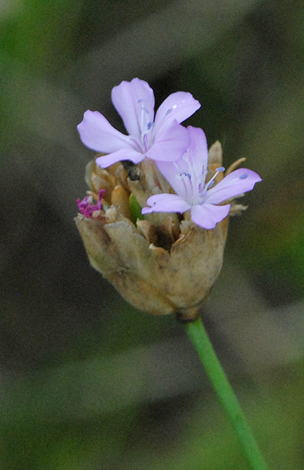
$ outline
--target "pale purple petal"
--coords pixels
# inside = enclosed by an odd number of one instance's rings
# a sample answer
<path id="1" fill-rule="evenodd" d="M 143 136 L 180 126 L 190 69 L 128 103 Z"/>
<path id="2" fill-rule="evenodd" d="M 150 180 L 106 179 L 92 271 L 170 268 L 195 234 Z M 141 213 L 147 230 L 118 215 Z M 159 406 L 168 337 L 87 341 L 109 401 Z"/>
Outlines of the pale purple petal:
<path id="1" fill-rule="evenodd" d="M 175 161 L 181 158 L 189 144 L 189 138 L 188 134 L 187 129 L 182 126 L 175 121 L 173 121 L 167 128 L 165 132 L 159 131 L 155 138 L 154 144 L 151 147 L 147 152 L 146 155 L 150 158 L 157 161 Z"/>
<path id="2" fill-rule="evenodd" d="M 188 168 L 191 169 L 191 175 L 193 180 L 197 181 L 202 181 L 204 185 L 207 172 L 208 160 L 208 151 L 207 140 L 204 132 L 202 129 L 188 126 L 187 130 L 188 130 L 190 140 L 190 144 L 186 154 L 187 160 L 189 161 Z"/>
<path id="3" fill-rule="evenodd" d="M 227 176 L 219 183 L 213 188 L 207 191 L 207 197 L 206 202 L 214 204 L 218 204 L 228 199 L 249 191 L 253 189 L 254 185 L 261 180 L 260 176 L 256 173 L 250 170 L 245 168 L 241 168 L 234 171 Z"/>
<path id="4" fill-rule="evenodd" d="M 179 164 L 181 160 L 177 162 L 157 161 L 156 160 L 156 164 L 159 170 L 165 178 L 176 193 L 184 198 L 186 197 L 185 185 L 182 178 L 180 177 L 181 171 Z"/>
<path id="5" fill-rule="evenodd" d="M 199 186 L 200 184 L 204 184 L 208 160 L 208 151 L 206 138 L 202 129 L 196 128 L 189 126 L 187 129 L 190 141 L 189 146 L 185 154 L 177 162 L 157 161 L 156 163 L 161 173 L 167 180 L 176 193 L 186 198 L 190 184 L 193 188 Z M 182 174 L 189 175 L 189 181 L 185 184 L 185 177 L 181 177 Z"/>
<path id="6" fill-rule="evenodd" d="M 154 122 L 154 106 L 155 102 L 154 98 L 154 94 L 148 83 L 135 77 L 131 82 L 125 81 L 112 89 L 112 101 L 117 111 L 123 120 L 125 127 L 129 134 L 138 139 L 139 139 L 142 132 L 146 132 L 148 129 L 148 124 Z"/>
<path id="7" fill-rule="evenodd" d="M 192 115 L 195 111 L 199 109 L 201 105 L 197 100 L 195 100 L 191 94 L 187 92 L 177 92 L 172 94 L 166 99 L 164 101 L 158 109 L 156 113 L 155 120 L 155 127 L 156 133 L 160 125 L 165 127 L 175 120 L 180 123 Z"/>
<path id="8" fill-rule="evenodd" d="M 215 228 L 216 224 L 224 219 L 229 213 L 230 207 L 230 203 L 229 205 L 219 206 L 212 205 L 212 204 L 205 203 L 202 205 L 196 205 L 191 207 L 191 217 L 192 221 L 201 227 L 207 229 L 211 229 Z"/>
<path id="9" fill-rule="evenodd" d="M 177 212 L 182 213 L 190 209 L 191 207 L 182 197 L 172 194 L 159 194 L 150 197 L 147 201 L 147 204 L 152 207 L 144 207 L 142 210 L 142 214 L 150 213 L 155 211 L 158 212 Z"/>
<path id="10" fill-rule="evenodd" d="M 129 160 L 136 164 L 140 163 L 145 157 L 145 155 L 136 151 L 132 149 L 121 149 L 117 151 L 97 158 L 96 161 L 97 165 L 98 165 L 103 168 L 106 168 L 111 165 L 118 162 L 126 160 Z"/>
<path id="11" fill-rule="evenodd" d="M 129 137 L 121 133 L 111 126 L 111 125 L 103 115 L 96 111 L 87 110 L 84 114 L 83 120 L 77 127 L 82 142 L 90 149 L 100 152 L 109 153 L 114 152 L 122 148 L 132 148 L 132 145 L 129 141 Z"/>

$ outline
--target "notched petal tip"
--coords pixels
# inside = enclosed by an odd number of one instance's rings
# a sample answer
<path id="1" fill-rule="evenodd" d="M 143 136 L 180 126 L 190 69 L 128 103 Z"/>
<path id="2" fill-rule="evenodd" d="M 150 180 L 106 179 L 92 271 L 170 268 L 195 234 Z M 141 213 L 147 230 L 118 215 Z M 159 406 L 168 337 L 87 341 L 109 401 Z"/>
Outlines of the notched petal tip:
<path id="1" fill-rule="evenodd" d="M 127 149 L 132 148 L 129 142 L 129 138 L 115 129 L 102 114 L 97 111 L 93 111 L 87 110 L 84 114 L 83 120 L 77 127 L 81 139 L 84 145 L 93 150 L 107 154 L 110 153 L 115 152 L 121 149 Z"/>
<path id="2" fill-rule="evenodd" d="M 145 129 L 143 129 L 145 123 L 154 121 L 154 104 L 155 104 L 153 91 L 147 82 L 136 78 L 131 81 L 123 81 L 117 86 L 112 89 L 112 101 L 115 108 L 121 117 L 128 133 L 137 139 L 140 139 L 141 135 Z"/>
<path id="3" fill-rule="evenodd" d="M 178 92 L 170 94 L 164 101 L 158 109 L 155 118 L 155 126 L 168 124 L 174 120 L 180 123 L 187 119 L 199 109 L 201 105 L 198 100 L 194 99 L 191 93 L 187 92 Z"/>
<path id="4" fill-rule="evenodd" d="M 241 168 L 234 171 L 228 175 L 219 183 L 215 187 L 210 189 L 208 193 L 206 201 L 212 204 L 218 204 L 252 190 L 256 183 L 262 181 L 259 175 L 251 170 L 245 168 Z"/>
<path id="5" fill-rule="evenodd" d="M 159 194 L 150 197 L 147 201 L 147 205 L 151 207 L 146 207 L 142 209 L 142 213 L 145 214 L 153 212 L 177 212 L 182 213 L 188 210 L 191 206 L 181 197 L 175 194 Z"/>

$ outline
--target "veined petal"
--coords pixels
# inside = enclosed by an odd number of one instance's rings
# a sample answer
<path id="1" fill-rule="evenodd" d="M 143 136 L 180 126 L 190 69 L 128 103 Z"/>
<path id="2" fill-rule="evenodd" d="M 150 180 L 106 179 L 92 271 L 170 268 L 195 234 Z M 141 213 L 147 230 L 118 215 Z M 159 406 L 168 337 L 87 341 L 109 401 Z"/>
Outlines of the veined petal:
<path id="1" fill-rule="evenodd" d="M 152 207 L 144 207 L 142 210 L 142 214 L 150 213 L 155 211 L 158 212 L 177 212 L 182 213 L 190 209 L 191 206 L 181 197 L 173 194 L 159 194 L 150 197 L 147 201 L 147 204 Z"/>
<path id="2" fill-rule="evenodd" d="M 122 148 L 133 148 L 131 143 L 129 141 L 129 137 L 121 133 L 111 126 L 111 125 L 105 117 L 97 111 L 93 111 L 87 110 L 84 114 L 83 120 L 77 127 L 82 142 L 90 149 L 100 152 L 109 153 L 114 152 Z"/>
<path id="3" fill-rule="evenodd" d="M 181 170 L 179 164 L 181 160 L 178 160 L 178 162 L 156 161 L 156 164 L 159 170 L 166 179 L 177 194 L 185 199 L 187 193 L 186 192 L 184 182 L 180 176 Z"/>
<path id="4" fill-rule="evenodd" d="M 195 100 L 191 94 L 187 92 L 177 92 L 170 95 L 164 101 L 158 109 L 156 113 L 155 120 L 155 131 L 157 132 L 159 127 L 166 126 L 170 124 L 174 120 L 180 123 L 192 115 L 195 111 L 199 109 L 201 105 L 197 100 Z"/>
<path id="5" fill-rule="evenodd" d="M 146 132 L 148 129 L 148 124 L 154 122 L 154 104 L 155 106 L 154 94 L 148 83 L 135 77 L 131 82 L 125 81 L 112 89 L 112 101 L 117 111 L 120 115 L 129 134 L 138 139 L 140 138 L 142 132 Z"/>
<path id="6" fill-rule="evenodd" d="M 192 177 L 196 182 L 204 184 L 207 172 L 208 160 L 208 151 L 207 140 L 204 132 L 202 129 L 189 126 L 187 129 L 189 134 L 190 142 L 186 155 L 188 162 L 189 169 L 191 169 L 191 173 Z"/>
<path id="7" fill-rule="evenodd" d="M 206 137 L 202 129 L 196 128 L 189 126 L 187 130 L 189 138 L 189 146 L 183 156 L 177 162 L 157 161 L 156 163 L 160 171 L 167 180 L 176 193 L 184 197 L 189 196 L 189 187 L 192 187 L 193 191 L 198 191 L 199 185 L 203 186 L 204 184 L 207 170 L 208 158 L 208 151 Z M 188 184 L 184 182 L 187 176 L 182 177 L 183 174 L 188 176 L 189 179 Z"/>
<path id="8" fill-rule="evenodd" d="M 154 143 L 148 151 L 147 156 L 152 159 L 158 161 L 167 161 L 165 162 L 175 161 L 181 158 L 187 148 L 189 144 L 189 137 L 186 128 L 177 123 L 177 121 L 172 121 L 165 131 L 158 132 L 158 133 L 155 137 Z"/>
<path id="9" fill-rule="evenodd" d="M 230 208 L 230 204 L 222 206 L 216 206 L 212 204 L 205 203 L 201 205 L 196 205 L 191 207 L 191 217 L 192 221 L 201 227 L 207 229 L 211 229 L 215 228 L 216 224 L 224 219 L 229 213 Z"/>
<path id="10" fill-rule="evenodd" d="M 262 181 L 258 174 L 250 170 L 245 168 L 241 168 L 234 171 L 227 176 L 219 183 L 213 188 L 207 191 L 207 195 L 206 202 L 213 204 L 218 204 L 228 199 L 249 191 L 253 189 L 254 185 L 258 182 Z"/>
<path id="11" fill-rule="evenodd" d="M 98 165 L 103 168 L 106 168 L 111 165 L 118 162 L 126 160 L 130 160 L 135 164 L 137 164 L 141 162 L 145 157 L 145 155 L 131 148 L 129 149 L 121 149 L 115 152 L 97 158 L 96 161 L 97 165 Z"/>

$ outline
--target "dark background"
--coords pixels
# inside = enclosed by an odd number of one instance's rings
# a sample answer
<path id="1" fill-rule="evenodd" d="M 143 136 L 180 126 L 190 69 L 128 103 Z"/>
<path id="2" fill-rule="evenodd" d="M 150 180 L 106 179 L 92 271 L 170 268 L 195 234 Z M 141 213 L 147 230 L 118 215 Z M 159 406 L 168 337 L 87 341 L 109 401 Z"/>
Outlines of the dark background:
<path id="1" fill-rule="evenodd" d="M 111 87 L 136 76 L 149 82 L 155 92 L 157 106 L 173 91 L 189 91 L 203 104 L 200 110 L 185 123 L 204 128 L 210 146 L 217 138 L 223 143 L 225 168 L 239 157 L 247 157 L 246 166 L 260 174 L 263 180 L 243 201 L 250 206 L 243 216 L 231 219 L 223 271 L 210 299 L 202 309 L 203 320 L 271 469 L 304 469 L 304 359 L 304 293 L 304 115 L 304 1 L 215 0 L 161 0 L 3 0 L 0 6 L 0 74 L 1 190 L 0 273 L 1 277 L 0 354 L 0 469 L 11 470 L 201 470 L 246 470 L 246 466 L 233 433 L 182 328 L 173 317 L 153 317 L 129 307 L 103 278 L 90 267 L 73 219 L 77 213 L 76 199 L 85 195 L 84 166 L 95 155 L 81 144 L 76 129 L 85 109 L 100 110 L 120 131 L 124 128 L 110 101 Z"/>

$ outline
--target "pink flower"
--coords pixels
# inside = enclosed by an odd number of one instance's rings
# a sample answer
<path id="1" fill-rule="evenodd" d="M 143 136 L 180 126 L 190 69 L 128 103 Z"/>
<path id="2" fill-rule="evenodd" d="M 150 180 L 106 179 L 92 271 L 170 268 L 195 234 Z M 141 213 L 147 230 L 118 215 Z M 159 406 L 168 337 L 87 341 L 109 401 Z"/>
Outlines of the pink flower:
<path id="1" fill-rule="evenodd" d="M 78 198 L 77 203 L 80 213 L 81 211 L 81 214 L 88 218 L 92 218 L 95 211 L 100 211 L 102 208 L 102 198 L 104 194 L 105 190 L 103 189 L 99 191 L 98 200 L 96 204 L 93 204 L 93 197 L 91 196 L 86 196 L 82 201 Z"/>
<path id="2" fill-rule="evenodd" d="M 113 128 L 104 116 L 96 111 L 85 111 L 83 120 L 78 126 L 80 137 L 84 145 L 98 152 L 106 153 L 107 155 L 97 158 L 96 163 L 103 168 L 107 167 L 119 161 L 129 160 L 137 164 L 147 157 L 157 161 L 171 162 L 180 159 L 188 147 L 189 139 L 187 130 L 179 124 L 189 117 L 200 107 L 200 103 L 188 92 L 177 92 L 172 94 L 163 102 L 154 116 L 154 94 L 147 82 L 135 78 L 130 82 L 125 81 L 112 89 L 112 102 L 123 121 L 129 135 L 125 135 Z"/>
<path id="3" fill-rule="evenodd" d="M 188 210 L 191 210 L 191 217 L 192 221 L 201 227 L 207 229 L 212 229 L 229 214 L 230 204 L 222 205 L 218 205 L 223 202 L 253 189 L 254 185 L 262 180 L 257 173 L 247 169 L 237 169 L 224 178 L 221 182 L 215 185 L 214 180 L 216 176 L 220 171 L 224 171 L 224 168 L 219 168 L 213 177 L 205 184 L 208 168 L 208 150 L 206 138 L 204 133 L 201 129 L 188 126 L 187 130 L 189 134 L 190 144 L 187 150 L 181 159 L 175 162 L 157 162 L 157 166 L 163 175 L 177 194 L 158 194 L 150 197 L 147 201 L 148 207 L 142 209 L 143 214 L 154 212 L 176 212 L 183 213 Z"/>

